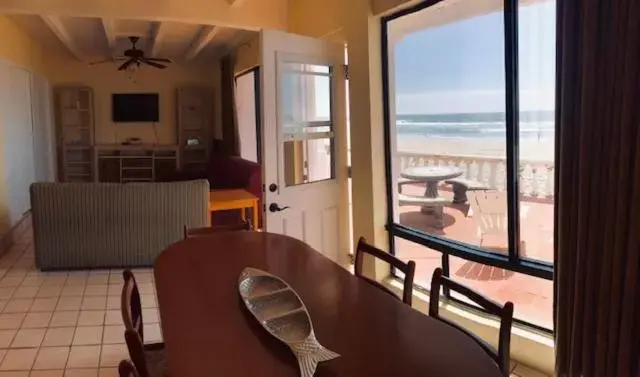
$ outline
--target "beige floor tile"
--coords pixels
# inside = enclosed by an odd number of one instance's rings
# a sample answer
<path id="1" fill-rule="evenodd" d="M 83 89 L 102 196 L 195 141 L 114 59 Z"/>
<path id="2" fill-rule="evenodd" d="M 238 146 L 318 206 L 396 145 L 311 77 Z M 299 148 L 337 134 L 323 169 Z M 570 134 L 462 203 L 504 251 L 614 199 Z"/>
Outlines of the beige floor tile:
<path id="1" fill-rule="evenodd" d="M 75 327 L 61 327 L 59 328 L 49 328 L 46 333 L 43 341 L 42 346 L 70 346 L 72 342 L 75 330 Z"/>
<path id="2" fill-rule="evenodd" d="M 107 300 L 107 306 L 106 304 L 107 309 L 116 310 L 120 310 L 121 306 L 121 298 L 118 294 L 118 296 L 109 296 Z"/>
<path id="3" fill-rule="evenodd" d="M 44 328 L 48 327 L 52 316 L 52 312 L 29 312 L 26 316 L 20 328 Z"/>
<path id="4" fill-rule="evenodd" d="M 141 295 L 141 304 L 142 308 L 153 308 L 157 307 L 156 302 L 155 295 Z"/>
<path id="5" fill-rule="evenodd" d="M 9 299 L 12 295 L 12 294 L 15 289 L 16 288 L 10 287 L 1 287 L 0 290 L 0 300 L 5 300 Z"/>
<path id="6" fill-rule="evenodd" d="M 549 376 L 541 372 L 521 364 L 518 364 L 513 372 L 513 374 L 517 375 L 519 377 L 549 377 Z"/>
<path id="7" fill-rule="evenodd" d="M 21 287 L 39 287 L 43 284 L 44 278 L 35 276 L 28 276 L 21 282 Z"/>
<path id="8" fill-rule="evenodd" d="M 95 346 L 72 346 L 70 352 L 67 364 L 67 369 L 80 368 L 97 368 L 100 362 L 101 347 L 97 345 Z"/>
<path id="9" fill-rule="evenodd" d="M 68 275 L 68 279 L 73 277 L 78 278 L 82 277 L 87 278 L 89 275 L 89 270 L 72 270 L 74 271 L 69 271 Z"/>
<path id="10" fill-rule="evenodd" d="M 116 344 L 112 345 L 103 345 L 101 354 L 100 363 L 100 367 L 117 367 L 120 361 L 128 358 L 128 352 L 126 344 Z"/>
<path id="11" fill-rule="evenodd" d="M 43 284 L 43 285 L 54 286 L 60 286 L 64 285 L 67 279 L 67 273 L 59 272 L 62 274 L 58 275 L 48 276 L 44 279 Z"/>
<path id="12" fill-rule="evenodd" d="M 37 354 L 37 348 L 29 348 L 25 349 L 12 349 L 7 352 L 0 366 L 0 370 L 10 370 L 19 371 L 30 370 L 34 362 L 35 358 Z"/>
<path id="13" fill-rule="evenodd" d="M 0 371 L 0 377 L 29 377 L 29 372 L 27 371 Z"/>
<path id="14" fill-rule="evenodd" d="M 154 295 L 155 293 L 155 288 L 153 283 L 140 283 L 142 284 L 138 284 L 138 288 L 141 295 Z"/>
<path id="15" fill-rule="evenodd" d="M 65 286 L 85 286 L 87 282 L 87 276 L 69 276 L 65 282 Z"/>
<path id="16" fill-rule="evenodd" d="M 26 313 L 4 313 L 0 315 L 0 330 L 13 329 L 18 329 L 21 325 Z"/>
<path id="17" fill-rule="evenodd" d="M 87 285 L 85 289 L 84 294 L 86 296 L 106 296 L 108 291 L 108 285 Z"/>
<path id="18" fill-rule="evenodd" d="M 49 327 L 76 327 L 79 315 L 79 311 L 54 311 Z"/>
<path id="19" fill-rule="evenodd" d="M 87 278 L 86 283 L 90 285 L 97 285 L 108 284 L 109 282 L 109 275 L 91 275 Z"/>
<path id="20" fill-rule="evenodd" d="M 77 297 L 62 297 L 60 298 L 56 307 L 56 311 L 72 311 L 79 310 L 81 306 L 83 298 L 79 296 Z"/>
<path id="21" fill-rule="evenodd" d="M 0 348 L 8 348 L 11 343 L 17 332 L 17 330 L 13 329 L 15 330 L 0 330 Z M 1 357 L 0 360 L 1 362 Z"/>
<path id="22" fill-rule="evenodd" d="M 148 308 L 146 309 L 142 309 L 143 320 L 145 324 L 157 323 L 161 322 L 159 320 L 159 313 L 157 308 Z"/>
<path id="23" fill-rule="evenodd" d="M 120 310 L 109 310 L 107 311 L 106 312 L 104 325 L 119 325 L 123 323 L 122 318 L 122 314 Z"/>
<path id="24" fill-rule="evenodd" d="M 66 365 L 70 349 L 67 347 L 43 347 L 39 350 L 33 369 L 37 370 L 58 369 L 64 369 Z"/>
<path id="25" fill-rule="evenodd" d="M 99 377 L 119 377 L 118 370 L 117 368 L 100 368 L 99 373 Z"/>
<path id="26" fill-rule="evenodd" d="M 25 277 L 6 276 L 0 280 L 0 287 L 18 287 L 22 282 L 24 278 Z"/>
<path id="27" fill-rule="evenodd" d="M 160 324 L 156 323 L 150 324 L 145 323 L 143 327 L 144 327 L 144 341 L 147 343 L 155 343 L 162 342 L 162 335 L 161 331 Z"/>
<path id="28" fill-rule="evenodd" d="M 8 301 L 9 300 L 0 300 L 0 311 L 2 311 L 6 305 Z"/>
<path id="29" fill-rule="evenodd" d="M 28 312 L 34 300 L 31 298 L 26 299 L 12 299 L 8 301 L 3 310 L 3 313 L 24 313 Z"/>
<path id="30" fill-rule="evenodd" d="M 74 336 L 73 340 L 72 345 L 100 345 L 102 341 L 103 327 L 101 326 L 89 326 L 87 327 L 77 327 Z"/>
<path id="31" fill-rule="evenodd" d="M 64 375 L 64 370 L 32 370 L 32 371 L 29 376 L 30 377 L 63 377 Z"/>
<path id="32" fill-rule="evenodd" d="M 37 286 L 21 286 L 16 289 L 13 294 L 12 298 L 34 298 L 37 293 L 39 289 Z"/>
<path id="33" fill-rule="evenodd" d="M 93 269 L 89 270 L 89 276 L 109 276 L 110 272 L 110 269 Z"/>
<path id="34" fill-rule="evenodd" d="M 11 344 L 11 348 L 18 348 L 39 347 L 41 344 L 45 334 L 46 329 L 22 329 L 18 331 Z"/>
<path id="35" fill-rule="evenodd" d="M 38 298 L 49 298 L 58 297 L 60 294 L 62 290 L 62 286 L 52 285 L 48 285 L 48 283 L 44 282 L 39 289 L 39 290 L 36 296 Z"/>
<path id="36" fill-rule="evenodd" d="M 117 344 L 125 342 L 124 336 L 125 328 L 123 324 L 118 325 L 105 326 L 103 336 L 103 341 L 102 339 L 103 344 Z"/>
<path id="37" fill-rule="evenodd" d="M 32 312 L 44 311 L 51 312 L 56 308 L 56 303 L 57 305 L 58 298 L 36 298 L 33 303 L 30 310 Z"/>
<path id="38" fill-rule="evenodd" d="M 84 310 L 104 310 L 106 307 L 106 300 L 107 300 L 106 296 L 95 296 L 91 297 L 84 297 L 82 302 L 81 309 Z"/>
<path id="39" fill-rule="evenodd" d="M 121 296 L 122 292 L 123 285 L 121 284 L 110 284 L 108 287 L 108 293 L 106 293 L 110 296 Z"/>
<path id="40" fill-rule="evenodd" d="M 104 310 L 81 310 L 78 321 L 78 326 L 91 326 L 102 325 L 104 324 L 105 312 Z"/>
<path id="41" fill-rule="evenodd" d="M 67 369 L 65 372 L 64 377 L 98 377 L 98 369 Z"/>
<path id="42" fill-rule="evenodd" d="M 77 296 L 82 296 L 84 293 L 85 285 L 68 285 L 63 287 L 61 294 L 62 297 Z"/>
<path id="43" fill-rule="evenodd" d="M 136 281 L 138 284 L 151 283 L 153 282 L 153 274 L 151 273 L 139 273 L 134 271 L 134 276 L 135 274 Z"/>

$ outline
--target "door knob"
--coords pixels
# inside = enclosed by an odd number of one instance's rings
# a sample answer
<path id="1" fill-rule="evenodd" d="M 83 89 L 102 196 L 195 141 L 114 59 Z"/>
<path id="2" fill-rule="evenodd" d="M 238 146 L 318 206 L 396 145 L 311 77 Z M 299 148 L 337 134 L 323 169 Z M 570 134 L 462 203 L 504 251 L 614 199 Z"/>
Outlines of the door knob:
<path id="1" fill-rule="evenodd" d="M 273 213 L 274 212 L 279 212 L 287 209 L 291 207 L 287 206 L 281 207 L 276 203 L 271 203 L 269 206 L 269 211 Z"/>

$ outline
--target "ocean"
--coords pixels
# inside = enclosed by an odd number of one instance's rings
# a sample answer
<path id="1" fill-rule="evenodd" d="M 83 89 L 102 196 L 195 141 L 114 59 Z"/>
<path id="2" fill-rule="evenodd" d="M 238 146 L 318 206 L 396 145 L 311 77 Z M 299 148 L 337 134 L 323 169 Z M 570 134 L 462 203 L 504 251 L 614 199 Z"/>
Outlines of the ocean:
<path id="1" fill-rule="evenodd" d="M 399 137 L 411 137 L 420 136 L 434 138 L 481 139 L 506 139 L 505 112 L 493 112 L 491 113 L 471 113 L 411 115 L 403 114 L 397 115 L 397 131 Z M 553 110 L 545 111 L 520 111 L 520 140 L 526 139 L 531 140 L 545 141 L 554 140 L 555 124 L 554 118 L 555 114 Z"/>

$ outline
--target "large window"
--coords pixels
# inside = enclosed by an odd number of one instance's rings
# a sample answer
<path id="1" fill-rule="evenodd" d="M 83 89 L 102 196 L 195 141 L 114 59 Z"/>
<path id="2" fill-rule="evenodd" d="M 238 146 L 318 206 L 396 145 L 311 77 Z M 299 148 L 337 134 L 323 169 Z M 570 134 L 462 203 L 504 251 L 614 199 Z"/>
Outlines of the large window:
<path id="1" fill-rule="evenodd" d="M 514 301 L 516 318 L 525 323 L 544 329 L 552 329 L 552 305 L 554 182 L 555 0 L 549 0 L 445 0 L 428 1 L 383 19 L 382 30 L 386 133 L 386 161 L 389 203 L 389 232 L 393 252 L 402 259 L 417 261 L 417 282 L 427 286 L 434 268 L 442 267 L 446 274 L 500 302 Z"/>

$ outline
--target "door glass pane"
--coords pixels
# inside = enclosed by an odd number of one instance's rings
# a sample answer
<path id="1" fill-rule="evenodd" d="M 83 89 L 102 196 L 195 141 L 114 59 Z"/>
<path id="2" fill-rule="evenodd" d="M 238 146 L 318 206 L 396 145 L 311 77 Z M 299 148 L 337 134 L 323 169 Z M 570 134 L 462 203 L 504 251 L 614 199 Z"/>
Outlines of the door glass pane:
<path id="1" fill-rule="evenodd" d="M 334 140 L 331 107 L 331 67 L 327 66 L 296 63 L 283 63 L 280 103 L 281 109 L 282 141 L 282 151 L 285 182 L 286 186 L 290 186 L 327 180 L 335 177 Z"/>
<path id="2" fill-rule="evenodd" d="M 427 233 L 461 241 L 503 254 L 508 252 L 507 230 L 505 76 L 503 8 L 501 1 L 487 1 L 476 7 L 462 1 L 447 0 L 388 23 L 389 67 L 391 118 L 392 183 L 394 188 L 394 221 Z"/>
<path id="3" fill-rule="evenodd" d="M 246 160 L 255 162 L 259 162 L 259 154 L 258 123 L 256 101 L 256 71 L 251 71 L 236 78 L 235 98 L 235 102 L 237 118 L 237 123 L 240 145 L 240 157 Z"/>
<path id="4" fill-rule="evenodd" d="M 553 263 L 554 192 L 555 106 L 555 40 L 556 0 L 547 0 L 532 2 L 521 0 L 519 8 L 519 51 L 520 115 L 519 183 L 520 193 L 521 241 L 520 256 Z"/>

